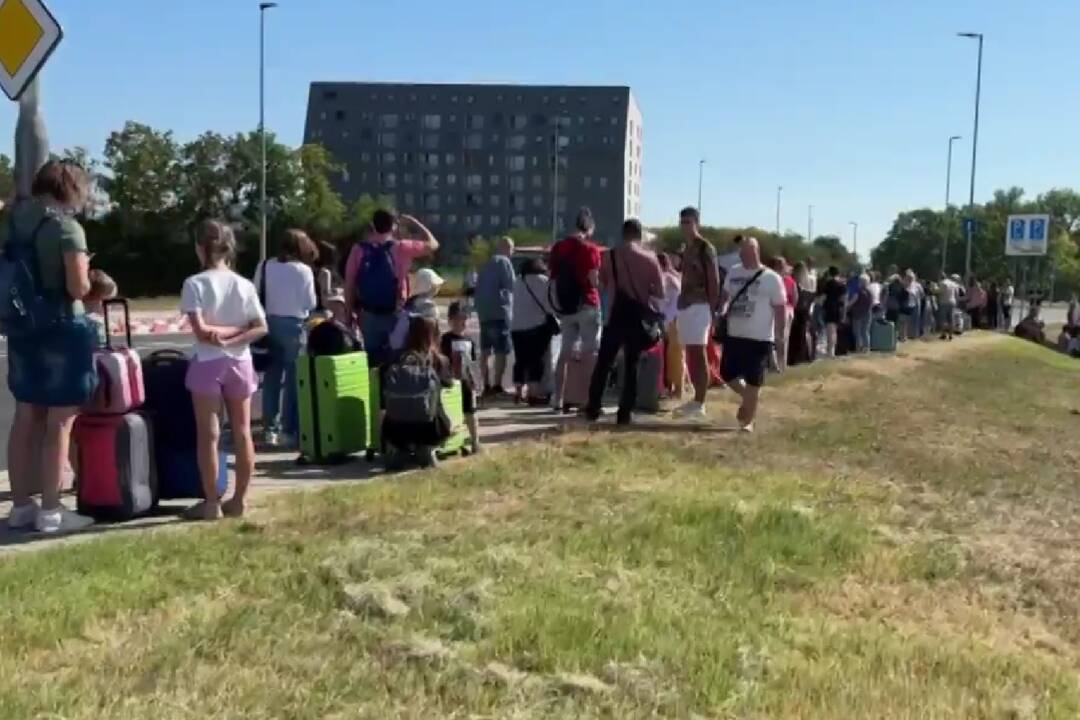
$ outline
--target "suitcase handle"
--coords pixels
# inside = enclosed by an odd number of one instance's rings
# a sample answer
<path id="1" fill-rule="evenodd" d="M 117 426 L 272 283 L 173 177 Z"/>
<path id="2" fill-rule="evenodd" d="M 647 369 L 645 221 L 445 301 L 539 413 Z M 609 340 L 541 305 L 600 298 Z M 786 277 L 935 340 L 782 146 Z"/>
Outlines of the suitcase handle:
<path id="1" fill-rule="evenodd" d="M 111 327 L 109 323 L 109 310 L 110 305 L 116 305 L 123 308 L 124 322 L 124 326 L 126 337 L 127 348 L 131 349 L 133 347 L 132 342 L 129 305 L 127 300 L 123 298 L 113 298 L 102 301 L 103 316 L 105 327 L 105 349 L 109 351 L 113 351 Z"/>
<path id="2" fill-rule="evenodd" d="M 144 362 L 151 365 L 166 364 L 178 360 L 185 360 L 187 356 L 183 351 L 175 349 L 161 349 L 153 352 L 146 356 Z"/>

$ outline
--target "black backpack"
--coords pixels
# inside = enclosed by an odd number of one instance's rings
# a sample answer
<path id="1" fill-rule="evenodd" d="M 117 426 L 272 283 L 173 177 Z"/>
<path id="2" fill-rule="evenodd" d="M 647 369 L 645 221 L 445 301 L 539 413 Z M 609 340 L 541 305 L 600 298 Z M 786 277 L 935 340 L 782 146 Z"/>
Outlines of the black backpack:
<path id="1" fill-rule="evenodd" d="M 552 281 L 549 285 L 549 297 L 552 308 L 559 316 L 569 316 L 578 313 L 585 304 L 585 291 L 569 258 L 563 257 L 557 261 L 553 259 L 551 269 Z M 562 241 L 580 243 L 579 238 L 572 237 Z"/>
<path id="2" fill-rule="evenodd" d="M 336 356 L 359 351 L 363 348 L 362 341 L 352 329 L 333 319 L 329 319 L 318 324 L 309 331 L 307 343 L 308 354 L 314 356 Z"/>

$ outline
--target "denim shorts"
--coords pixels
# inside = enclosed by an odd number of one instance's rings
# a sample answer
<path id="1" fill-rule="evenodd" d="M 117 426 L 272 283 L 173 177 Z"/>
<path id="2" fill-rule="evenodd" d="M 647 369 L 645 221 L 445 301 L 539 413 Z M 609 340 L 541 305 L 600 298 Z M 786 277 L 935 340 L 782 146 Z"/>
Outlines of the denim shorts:
<path id="1" fill-rule="evenodd" d="M 77 407 L 87 403 L 97 385 L 97 375 L 93 355 L 97 342 L 97 330 L 82 317 L 61 320 L 50 328 L 28 337 L 8 337 L 8 387 L 17 402 L 44 407 Z"/>
<path id="2" fill-rule="evenodd" d="M 509 324 L 506 320 L 493 320 L 491 321 L 481 321 L 480 326 L 480 340 L 481 350 L 486 353 L 493 353 L 497 355 L 509 355 L 512 351 L 511 335 Z"/>
<path id="3" fill-rule="evenodd" d="M 185 382 L 186 388 L 194 394 L 233 400 L 241 400 L 249 398 L 255 393 L 258 387 L 258 380 L 250 357 L 239 358 L 224 357 L 211 360 L 192 360 L 188 369 Z"/>

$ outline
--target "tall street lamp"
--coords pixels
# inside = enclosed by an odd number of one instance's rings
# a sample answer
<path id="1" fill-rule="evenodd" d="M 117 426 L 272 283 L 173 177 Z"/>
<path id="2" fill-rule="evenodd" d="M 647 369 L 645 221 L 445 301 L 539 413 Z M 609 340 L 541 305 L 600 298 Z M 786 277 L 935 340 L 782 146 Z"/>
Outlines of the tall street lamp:
<path id="1" fill-rule="evenodd" d="M 849 224 L 851 225 L 853 232 L 853 253 L 855 257 L 856 263 L 858 263 L 858 222 L 854 221 L 850 221 Z"/>
<path id="2" fill-rule="evenodd" d="M 261 2 L 259 6 L 260 14 L 260 112 L 259 130 L 261 147 L 260 215 L 260 260 L 265 262 L 267 255 L 267 144 L 265 126 L 265 19 L 266 11 L 278 7 L 277 2 Z"/>
<path id="3" fill-rule="evenodd" d="M 776 216 L 776 235 L 779 239 L 780 233 L 781 201 L 783 186 L 781 185 L 777 187 Z"/>
<path id="4" fill-rule="evenodd" d="M 943 235 L 942 262 L 942 274 L 945 275 L 947 268 L 947 258 L 950 226 L 948 217 L 948 213 L 951 203 L 951 178 L 953 147 L 953 143 L 961 139 L 961 136 L 955 135 L 949 138 L 948 143 L 945 210 L 946 211 L 945 224 Z"/>
<path id="5" fill-rule="evenodd" d="M 981 80 L 984 37 L 982 33 L 957 33 L 961 37 L 978 40 L 978 55 L 973 137 L 968 219 L 965 224 L 967 237 L 965 267 L 965 280 L 969 280 L 971 276 L 972 245 L 974 230 L 974 202 L 978 141 L 979 119 L 981 92 Z"/>
<path id="6" fill-rule="evenodd" d="M 808 224 L 807 243 L 809 244 L 813 242 L 813 217 L 814 205 L 808 205 Z"/>
<path id="7" fill-rule="evenodd" d="M 699 171 L 698 194 L 698 198 L 697 207 L 699 215 L 700 216 L 702 209 L 703 174 L 706 161 L 704 158 L 699 161 Z"/>

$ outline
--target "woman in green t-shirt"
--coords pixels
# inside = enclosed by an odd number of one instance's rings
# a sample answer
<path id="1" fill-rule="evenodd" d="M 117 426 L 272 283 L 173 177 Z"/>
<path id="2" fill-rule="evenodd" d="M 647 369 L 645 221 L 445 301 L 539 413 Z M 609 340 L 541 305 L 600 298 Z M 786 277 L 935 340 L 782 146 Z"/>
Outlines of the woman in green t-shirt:
<path id="1" fill-rule="evenodd" d="M 8 337 L 8 385 L 17 403 L 9 441 L 9 475 L 14 503 L 8 523 L 12 529 L 32 529 L 49 534 L 82 529 L 93 522 L 62 507 L 59 496 L 63 471 L 67 460 L 72 425 L 80 406 L 87 401 L 95 385 L 92 354 L 94 341 L 92 328 L 80 320 L 84 314 L 82 299 L 90 291 L 89 258 L 84 231 L 72 215 L 81 211 L 89 198 L 90 180 L 83 169 L 74 164 L 51 160 L 38 172 L 32 187 L 33 198 L 20 201 L 11 211 L 7 240 L 31 241 L 35 246 L 40 284 L 38 292 L 55 298 L 62 321 L 26 337 Z M 40 508 L 30 496 L 35 471 L 40 479 L 42 502 Z"/>

